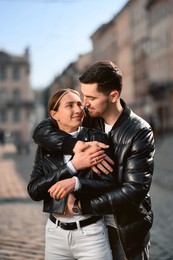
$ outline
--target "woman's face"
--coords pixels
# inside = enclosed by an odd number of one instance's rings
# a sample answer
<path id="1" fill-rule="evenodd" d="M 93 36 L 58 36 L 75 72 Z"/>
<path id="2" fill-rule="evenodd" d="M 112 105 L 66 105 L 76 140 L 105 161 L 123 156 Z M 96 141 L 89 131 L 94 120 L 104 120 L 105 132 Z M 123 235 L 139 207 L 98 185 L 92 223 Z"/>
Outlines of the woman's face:
<path id="1" fill-rule="evenodd" d="M 53 118 L 57 123 L 60 129 L 68 133 L 77 131 L 78 127 L 82 124 L 82 121 L 84 116 L 84 112 L 81 106 L 82 106 L 82 103 L 80 98 L 77 94 L 70 92 L 68 92 L 68 93 L 64 95 L 60 101 L 58 110 L 57 111 L 51 110 L 51 115 Z"/>

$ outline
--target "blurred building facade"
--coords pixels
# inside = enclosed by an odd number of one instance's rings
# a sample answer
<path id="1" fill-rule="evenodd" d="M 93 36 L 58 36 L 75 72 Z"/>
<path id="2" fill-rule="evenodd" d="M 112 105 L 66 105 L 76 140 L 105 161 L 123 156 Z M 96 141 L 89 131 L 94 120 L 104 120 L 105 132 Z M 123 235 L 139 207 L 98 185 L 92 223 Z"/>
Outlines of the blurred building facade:
<path id="1" fill-rule="evenodd" d="M 6 141 L 13 142 L 16 146 L 19 153 L 24 149 L 29 152 L 29 146 L 31 138 L 31 130 L 33 126 L 34 98 L 33 92 L 30 86 L 30 70 L 29 51 L 30 50 L 26 49 L 23 55 L 19 56 L 10 54 L 0 49 L 0 128 L 3 132 L 5 136 Z"/>
<path id="2" fill-rule="evenodd" d="M 163 134 L 169 131 L 173 130 L 173 52 L 173 32 L 172 28 L 173 14 L 173 0 L 129 0 L 118 14 L 106 24 L 101 25 L 91 36 L 93 48 L 91 52 L 85 55 L 81 55 L 76 61 L 68 66 L 61 75 L 58 75 L 49 87 L 49 94 L 59 89 L 70 87 L 80 90 L 78 78 L 80 74 L 84 71 L 89 64 L 98 60 L 109 59 L 116 63 L 123 72 L 124 78 L 122 97 L 133 109 L 137 113 L 148 121 L 152 125 L 154 130 L 159 134 Z"/>
<path id="3" fill-rule="evenodd" d="M 173 60 L 173 32 L 171 28 L 171 24 L 173 20 L 173 1 L 169 0 L 130 0 L 120 12 L 107 24 L 102 26 L 93 34 L 91 38 L 93 42 L 93 60 L 106 59 L 110 59 L 118 65 L 122 71 L 124 76 L 124 87 L 122 92 L 122 96 L 133 109 L 137 113 L 147 120 L 159 134 L 169 131 L 173 129 L 173 76 L 172 72 Z"/>

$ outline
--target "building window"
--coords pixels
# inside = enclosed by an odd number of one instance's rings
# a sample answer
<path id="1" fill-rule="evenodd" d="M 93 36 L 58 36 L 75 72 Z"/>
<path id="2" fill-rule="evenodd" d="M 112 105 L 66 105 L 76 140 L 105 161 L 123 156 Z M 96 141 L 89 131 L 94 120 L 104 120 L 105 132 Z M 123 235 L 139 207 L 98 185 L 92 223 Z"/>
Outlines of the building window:
<path id="1" fill-rule="evenodd" d="M 4 87 L 0 89 L 0 101 L 1 105 L 2 103 L 6 103 L 7 99 L 7 92 L 5 87 Z"/>
<path id="2" fill-rule="evenodd" d="M 7 77 L 7 71 L 6 67 L 2 66 L 4 67 L 0 67 L 0 80 L 5 80 Z"/>
<path id="3" fill-rule="evenodd" d="M 20 70 L 18 66 L 14 66 L 16 67 L 13 67 L 13 79 L 16 80 L 20 79 Z"/>
<path id="4" fill-rule="evenodd" d="M 0 112 L 0 122 L 2 123 L 7 122 L 8 118 L 7 111 L 6 109 L 1 109 Z"/>
<path id="5" fill-rule="evenodd" d="M 20 110 L 19 109 L 15 109 L 13 112 L 13 122 L 20 122 L 21 116 Z"/>
<path id="6" fill-rule="evenodd" d="M 17 149 L 20 149 L 22 138 L 21 132 L 17 131 L 13 132 L 12 136 L 13 134 L 13 141 L 14 143 L 17 147 Z"/>
<path id="7" fill-rule="evenodd" d="M 19 94 L 21 94 L 19 89 L 13 89 L 13 97 L 12 98 L 14 102 L 16 101 L 20 101 L 20 99 L 21 95 Z"/>

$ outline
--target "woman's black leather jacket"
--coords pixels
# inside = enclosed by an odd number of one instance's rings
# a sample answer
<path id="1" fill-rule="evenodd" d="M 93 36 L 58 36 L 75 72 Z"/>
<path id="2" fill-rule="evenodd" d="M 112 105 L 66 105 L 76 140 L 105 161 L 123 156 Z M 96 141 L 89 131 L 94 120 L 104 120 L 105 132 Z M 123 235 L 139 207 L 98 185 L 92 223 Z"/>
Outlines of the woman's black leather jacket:
<path id="1" fill-rule="evenodd" d="M 67 199 L 67 195 L 65 198 L 59 200 L 55 200 L 49 195 L 48 191 L 51 186 L 60 180 L 73 177 L 69 172 L 66 165 L 63 161 L 63 155 L 59 153 L 58 155 L 54 152 L 50 152 L 47 150 L 38 146 L 36 153 L 33 169 L 29 183 L 27 188 L 30 196 L 33 200 L 38 201 L 43 200 L 44 204 L 43 211 L 47 212 L 60 214 L 64 214 Z M 90 199 L 97 196 L 102 194 L 107 191 L 112 189 L 115 185 L 115 180 L 112 174 L 106 175 L 102 173 L 99 176 L 90 169 L 86 169 L 78 172 L 78 178 L 81 184 L 85 183 L 85 187 L 80 190 L 75 192 L 74 195 L 80 199 L 88 197 Z M 93 140 L 97 140 L 109 145 L 109 140 L 106 134 L 96 130 L 83 127 L 78 136 L 82 140 L 89 141 Z M 106 150 L 107 155 L 111 156 L 111 149 Z M 64 132 L 64 135 L 70 137 L 70 135 Z M 44 126 L 42 130 L 44 131 Z"/>
<path id="2" fill-rule="evenodd" d="M 81 199 L 82 210 L 83 214 L 107 214 L 114 213 L 118 226 L 118 234 L 127 257 L 129 258 L 141 251 L 148 242 L 150 237 L 149 232 L 152 226 L 153 220 L 153 215 L 149 193 L 151 184 L 154 166 L 154 155 L 155 149 L 152 129 L 148 123 L 138 116 L 126 106 L 125 102 L 121 99 L 121 103 L 124 109 L 122 113 L 114 125 L 109 134 L 113 146 L 115 167 L 114 172 L 117 184 L 112 191 L 107 192 L 103 195 L 90 200 L 87 198 Z M 66 143 L 70 144 L 70 140 L 63 135 L 57 136 L 49 120 L 43 122 L 49 134 L 57 145 L 58 146 L 53 146 L 50 141 L 48 146 L 58 151 L 60 148 L 66 150 L 67 146 Z M 44 146 L 45 146 L 45 137 L 40 130 L 42 122 L 35 130 L 33 137 L 36 142 Z M 88 126 L 104 131 L 104 121 L 100 118 L 88 120 Z M 71 143 L 75 143 L 75 141 L 71 139 Z M 83 183 L 83 188 L 85 187 L 85 183 Z"/>

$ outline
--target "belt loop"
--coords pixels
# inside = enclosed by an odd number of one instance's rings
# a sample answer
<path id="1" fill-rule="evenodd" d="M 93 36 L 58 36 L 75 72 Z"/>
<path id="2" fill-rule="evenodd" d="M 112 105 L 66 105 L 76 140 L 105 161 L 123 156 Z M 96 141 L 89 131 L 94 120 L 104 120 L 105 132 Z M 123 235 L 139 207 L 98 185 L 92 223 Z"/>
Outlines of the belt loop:
<path id="1" fill-rule="evenodd" d="M 79 229 L 81 229 L 81 227 L 78 219 L 76 222 L 78 230 Z"/>
<path id="2" fill-rule="evenodd" d="M 56 224 L 55 222 L 56 228 L 59 226 L 59 221 L 60 220 L 56 219 Z"/>

